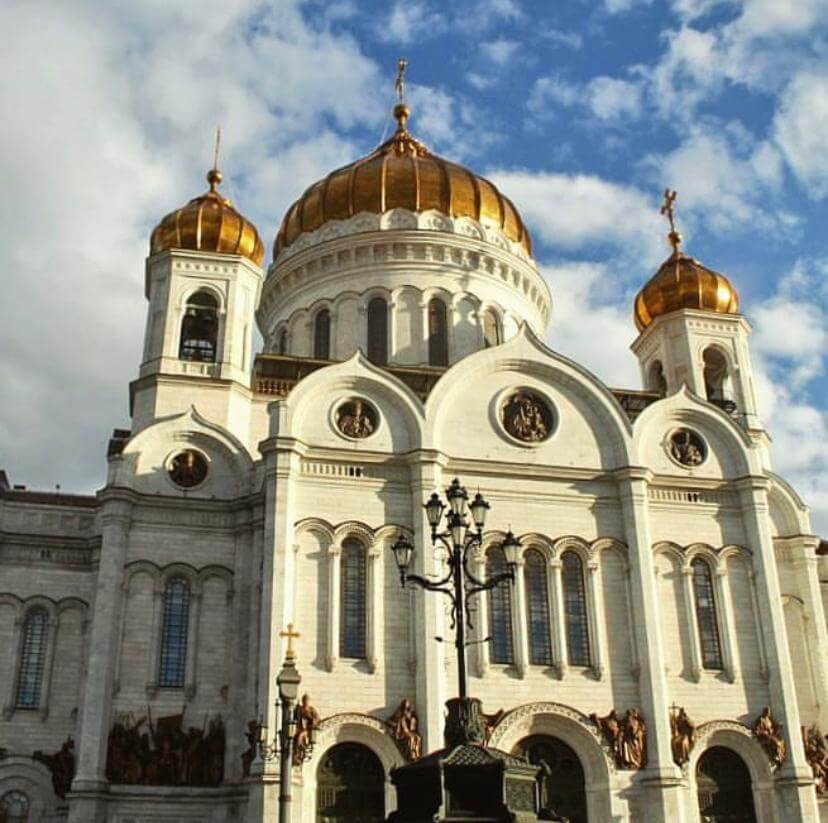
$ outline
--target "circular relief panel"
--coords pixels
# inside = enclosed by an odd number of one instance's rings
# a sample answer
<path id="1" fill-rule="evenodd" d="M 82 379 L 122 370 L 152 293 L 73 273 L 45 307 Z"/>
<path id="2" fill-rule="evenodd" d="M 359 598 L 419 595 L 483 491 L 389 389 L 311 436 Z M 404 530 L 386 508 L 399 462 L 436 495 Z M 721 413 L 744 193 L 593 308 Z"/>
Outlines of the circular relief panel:
<path id="1" fill-rule="evenodd" d="M 520 388 L 507 393 L 500 408 L 500 422 L 507 433 L 515 439 L 525 443 L 538 443 L 548 439 L 554 429 L 555 415 L 548 400 L 535 391 Z"/>
<path id="2" fill-rule="evenodd" d="M 178 453 L 169 461 L 168 472 L 170 479 L 179 487 L 188 489 L 198 486 L 206 479 L 208 472 L 208 463 L 204 455 L 197 451 L 188 449 Z"/>
<path id="3" fill-rule="evenodd" d="M 691 429 L 679 428 L 672 432 L 667 443 L 667 449 L 670 456 L 678 463 L 687 467 L 695 467 L 701 465 L 707 457 L 707 447 L 700 435 Z"/>
<path id="4" fill-rule="evenodd" d="M 376 431 L 379 424 L 379 415 L 375 407 L 365 399 L 353 397 L 345 400 L 338 405 L 334 413 L 334 422 L 338 431 L 346 437 L 353 439 L 363 439 L 368 437 Z"/>

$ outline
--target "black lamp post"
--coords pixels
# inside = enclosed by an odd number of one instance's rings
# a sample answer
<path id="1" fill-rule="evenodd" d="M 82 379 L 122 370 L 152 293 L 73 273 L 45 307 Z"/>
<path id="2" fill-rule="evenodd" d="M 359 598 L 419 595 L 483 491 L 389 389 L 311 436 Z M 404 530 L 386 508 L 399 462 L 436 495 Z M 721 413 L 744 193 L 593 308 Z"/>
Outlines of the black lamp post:
<path id="1" fill-rule="evenodd" d="M 469 608 L 469 598 L 507 582 L 513 583 L 521 549 L 520 543 L 509 530 L 502 545 L 507 560 L 507 570 L 482 580 L 478 579 L 469 568 L 469 556 L 481 547 L 486 516 L 490 506 L 478 492 L 469 505 L 467 492 L 456 477 L 445 492 L 447 504 L 434 492 L 424 506 L 431 531 L 432 545 L 442 544 L 448 552 L 448 573 L 441 579 L 430 579 L 407 571 L 413 556 L 415 546 L 401 533 L 392 547 L 403 587 L 409 582 L 429 591 L 439 592 L 448 596 L 451 603 L 451 622 L 454 629 L 457 660 L 459 698 L 464 701 L 467 697 L 466 650 L 466 629 L 472 629 Z M 445 525 L 441 531 L 441 522 L 445 512 Z M 471 514 L 472 528 L 467 519 L 467 514 Z"/>

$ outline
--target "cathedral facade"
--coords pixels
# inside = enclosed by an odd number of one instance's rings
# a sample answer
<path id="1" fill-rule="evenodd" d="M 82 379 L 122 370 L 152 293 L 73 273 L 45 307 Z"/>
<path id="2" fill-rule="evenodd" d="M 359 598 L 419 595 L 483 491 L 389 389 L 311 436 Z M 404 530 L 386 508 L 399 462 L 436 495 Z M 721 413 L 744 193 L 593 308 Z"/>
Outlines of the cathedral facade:
<path id="1" fill-rule="evenodd" d="M 395 134 L 374 152 L 314 183 L 286 214 L 268 268 L 259 232 L 220 193 L 221 173 L 209 171 L 209 191 L 163 218 L 152 234 L 146 268 L 147 319 L 142 364 L 130 388 L 131 428 L 112 433 L 106 484 L 94 497 L 35 492 L 0 480 L 0 821 L 276 821 L 279 793 L 277 679 L 290 643 L 301 679 L 291 770 L 292 821 L 381 820 L 396 807 L 390 771 L 442 746 L 445 701 L 456 695 L 458 671 L 446 598 L 401 583 L 393 548 L 401 536 L 413 547 L 410 571 L 434 580 L 446 574 L 446 552 L 433 543 L 425 500 L 458 481 L 491 504 L 480 545 L 468 558 L 473 575 L 504 574 L 504 584 L 469 599 L 468 689 L 485 707 L 486 745 L 541 763 L 541 802 L 574 822 L 818 821 L 828 765 L 828 640 L 823 602 L 828 580 L 804 503 L 772 469 L 751 370 L 748 325 L 729 280 L 683 252 L 672 219 L 672 192 L 666 197 L 672 252 L 636 297 L 634 312 L 643 389 L 610 388 L 588 370 L 542 344 L 555 297 L 533 261 L 530 236 L 515 205 L 489 181 L 428 151 L 407 129 L 408 108 L 400 101 Z M 516 558 L 503 551 L 508 530 L 520 543 Z M 264 339 L 263 352 L 253 355 L 254 323 Z"/>

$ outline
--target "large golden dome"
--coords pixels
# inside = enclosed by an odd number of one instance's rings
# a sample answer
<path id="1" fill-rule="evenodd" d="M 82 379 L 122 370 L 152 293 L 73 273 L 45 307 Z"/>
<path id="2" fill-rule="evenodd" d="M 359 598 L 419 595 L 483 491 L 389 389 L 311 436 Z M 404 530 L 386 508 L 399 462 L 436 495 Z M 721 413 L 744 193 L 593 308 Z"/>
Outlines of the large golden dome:
<path id="1" fill-rule="evenodd" d="M 274 244 L 274 257 L 303 233 L 315 230 L 330 220 L 343 220 L 362 212 L 380 214 L 395 207 L 418 212 L 433 209 L 452 217 L 470 217 L 485 225 L 497 227 L 531 254 L 531 238 L 516 208 L 492 183 L 461 166 L 434 155 L 406 130 L 409 108 L 400 102 L 393 112 L 399 124 L 394 135 L 370 154 L 333 172 L 308 188 L 286 213 Z"/>
<path id="2" fill-rule="evenodd" d="M 644 286 L 635 298 L 634 319 L 639 332 L 651 324 L 656 317 L 681 309 L 695 309 L 724 314 L 737 314 L 739 307 L 739 297 L 735 288 L 725 276 L 707 268 L 698 261 L 680 252 L 677 242 L 674 252 L 661 266 L 655 274 Z"/>
<path id="3" fill-rule="evenodd" d="M 150 242 L 151 254 L 171 249 L 182 249 L 244 256 L 260 267 L 264 257 L 264 246 L 254 225 L 242 216 L 233 206 L 230 200 L 223 198 L 217 189 L 222 177 L 221 172 L 215 168 L 206 175 L 211 188 L 206 193 L 191 200 L 187 204 L 165 216 L 152 232 Z"/>

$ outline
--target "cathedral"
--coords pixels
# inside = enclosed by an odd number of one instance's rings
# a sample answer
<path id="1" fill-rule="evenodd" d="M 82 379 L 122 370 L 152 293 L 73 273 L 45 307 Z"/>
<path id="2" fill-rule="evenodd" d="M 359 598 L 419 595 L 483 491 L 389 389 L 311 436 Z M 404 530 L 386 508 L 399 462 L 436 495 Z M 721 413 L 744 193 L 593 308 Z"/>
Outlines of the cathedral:
<path id="1" fill-rule="evenodd" d="M 686 253 L 673 219 L 674 192 L 666 192 L 667 258 L 656 272 L 643 272 L 629 330 L 643 388 L 613 388 L 542 342 L 554 315 L 554 287 L 540 274 L 518 206 L 487 179 L 433 153 L 411 133 L 400 81 L 394 134 L 373 152 L 311 184 L 281 220 L 269 265 L 259 232 L 222 193 L 218 163 L 207 173 L 208 190 L 162 218 L 151 234 L 145 271 L 146 321 L 142 361 L 129 387 L 130 429 L 115 429 L 107 447 L 107 483 L 93 496 L 28 490 L 0 472 L 0 821 L 103 823 L 277 821 L 283 793 L 293 822 L 382 821 L 397 808 L 394 771 L 443 747 L 445 705 L 463 687 L 482 703 L 483 748 L 524 757 L 541 767 L 535 788 L 543 806 L 573 823 L 788 823 L 828 819 L 828 640 L 824 607 L 828 570 L 798 492 L 772 470 L 751 367 L 748 324 L 731 281 Z M 432 587 L 449 578 L 451 546 L 465 543 L 466 588 L 461 611 Z M 292 662 L 301 679 L 292 715 L 280 709 L 277 676 Z M 467 635 L 455 655 L 455 631 Z M 264 343 L 254 352 L 254 324 Z"/>

